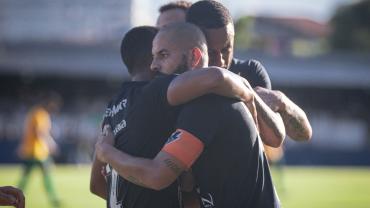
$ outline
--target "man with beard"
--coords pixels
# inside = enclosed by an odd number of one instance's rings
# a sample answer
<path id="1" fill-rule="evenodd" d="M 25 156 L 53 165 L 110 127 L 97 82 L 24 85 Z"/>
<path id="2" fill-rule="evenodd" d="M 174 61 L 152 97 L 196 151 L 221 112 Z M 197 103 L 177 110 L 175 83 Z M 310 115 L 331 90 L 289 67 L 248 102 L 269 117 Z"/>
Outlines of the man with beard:
<path id="1" fill-rule="evenodd" d="M 245 105 L 240 101 L 214 95 L 207 95 L 196 99 L 184 105 L 177 119 L 174 132 L 169 139 L 156 137 L 155 133 L 171 130 L 167 125 L 172 125 L 175 121 L 173 116 L 170 123 L 162 120 L 168 115 L 168 108 L 157 116 L 150 119 L 139 111 L 130 111 L 128 118 L 134 125 L 125 129 L 122 136 L 133 141 L 142 140 L 142 143 L 148 143 L 142 148 L 154 148 L 150 155 L 135 154 L 127 150 L 119 149 L 112 145 L 113 134 L 106 127 L 104 136 L 96 143 L 96 152 L 99 159 L 109 164 L 117 173 L 128 181 L 137 184 L 137 194 L 132 199 L 139 201 L 140 197 L 144 190 L 165 190 L 175 182 L 179 175 L 191 167 L 198 189 L 202 207 L 279 207 L 279 202 L 273 186 L 270 173 L 259 136 L 251 114 Z M 165 73 L 172 73 L 175 68 L 177 72 L 181 72 L 188 68 L 198 68 L 202 66 L 204 61 L 198 57 L 204 54 L 205 43 L 204 36 L 198 28 L 190 24 L 184 23 L 180 24 L 172 24 L 162 28 L 153 41 L 153 57 L 152 68 Z M 254 95 L 251 91 L 245 102 L 253 102 Z M 196 47 L 188 46 L 191 42 L 203 42 Z M 145 101 L 143 105 L 148 106 L 146 110 L 152 111 Z M 153 147 L 152 145 L 158 145 L 159 149 Z M 158 108 L 157 112 L 164 109 Z M 155 111 L 150 113 L 155 115 Z M 150 197 L 147 193 L 146 197 Z"/>
<path id="2" fill-rule="evenodd" d="M 105 118 L 103 123 L 112 126 L 115 137 L 114 146 L 118 149 L 137 156 L 153 158 L 160 150 L 173 128 L 178 108 L 173 106 L 183 103 L 208 92 L 212 92 L 227 96 L 233 96 L 245 101 L 252 101 L 252 97 L 246 82 L 230 72 L 219 68 L 210 68 L 197 71 L 190 71 L 178 76 L 160 76 L 149 82 L 142 82 L 151 78 L 149 66 L 151 42 L 155 29 L 151 27 L 141 27 L 133 29 L 126 34 L 121 46 L 122 58 L 133 78 L 133 82 L 124 83 L 120 94 L 112 100 L 107 109 Z M 175 183 L 165 190 L 155 191 L 134 185 L 120 177 L 115 169 L 108 165 L 106 169 L 107 175 L 107 183 L 99 173 L 105 161 L 95 160 L 92 169 L 90 188 L 93 193 L 107 200 L 108 207 L 179 207 L 177 184 Z M 188 34 L 184 39 L 181 53 L 169 54 L 164 50 L 157 54 L 157 58 L 178 57 L 177 62 L 173 62 L 168 65 L 179 73 L 189 68 L 196 68 L 206 66 L 208 60 L 205 39 L 201 32 L 198 28 L 193 34 Z M 184 33 L 189 33 L 185 26 Z"/>

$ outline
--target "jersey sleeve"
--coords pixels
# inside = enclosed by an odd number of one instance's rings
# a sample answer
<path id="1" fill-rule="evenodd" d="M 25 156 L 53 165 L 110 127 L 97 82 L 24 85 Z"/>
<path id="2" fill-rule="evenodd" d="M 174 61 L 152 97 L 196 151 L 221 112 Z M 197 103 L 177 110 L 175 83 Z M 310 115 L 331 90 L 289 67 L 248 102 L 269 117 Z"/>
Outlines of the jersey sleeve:
<path id="1" fill-rule="evenodd" d="M 258 86 L 263 87 L 268 89 L 272 89 L 271 81 L 266 69 L 265 68 L 259 61 L 255 60 L 249 60 L 250 64 L 255 68 L 256 73 L 256 77 L 258 77 L 256 80 L 255 86 L 254 87 Z"/>
<path id="2" fill-rule="evenodd" d="M 145 86 L 144 91 L 144 92 L 148 94 L 151 99 L 151 100 L 155 100 L 159 102 L 160 106 L 166 107 L 167 108 L 171 107 L 169 103 L 168 102 L 167 95 L 167 91 L 169 86 L 171 82 L 176 76 L 177 75 L 158 75 L 157 77 L 152 80 L 149 84 Z"/>
<path id="3" fill-rule="evenodd" d="M 111 121 L 111 113 L 112 109 L 111 109 L 113 101 L 110 101 L 107 106 L 103 115 L 101 126 L 101 130 L 103 130 L 105 125 L 109 125 L 113 128 Z"/>
<path id="4" fill-rule="evenodd" d="M 271 89 L 271 81 L 269 76 L 264 66 L 258 61 L 253 59 L 245 61 L 241 61 L 237 59 L 233 59 L 233 62 L 230 69 L 233 72 L 239 75 L 248 80 L 252 87 L 256 87 L 258 86 L 263 87 L 269 89 Z"/>

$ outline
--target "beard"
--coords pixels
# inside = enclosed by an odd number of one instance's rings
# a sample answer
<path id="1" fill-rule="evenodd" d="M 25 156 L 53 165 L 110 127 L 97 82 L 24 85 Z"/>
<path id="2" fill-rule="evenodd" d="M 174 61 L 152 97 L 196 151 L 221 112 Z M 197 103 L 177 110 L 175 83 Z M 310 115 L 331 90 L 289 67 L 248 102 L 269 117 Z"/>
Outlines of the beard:
<path id="1" fill-rule="evenodd" d="M 174 72 L 176 74 L 182 74 L 184 72 L 188 71 L 190 69 L 187 63 L 188 57 L 184 54 L 182 57 L 182 59 L 180 63 L 176 68 Z"/>

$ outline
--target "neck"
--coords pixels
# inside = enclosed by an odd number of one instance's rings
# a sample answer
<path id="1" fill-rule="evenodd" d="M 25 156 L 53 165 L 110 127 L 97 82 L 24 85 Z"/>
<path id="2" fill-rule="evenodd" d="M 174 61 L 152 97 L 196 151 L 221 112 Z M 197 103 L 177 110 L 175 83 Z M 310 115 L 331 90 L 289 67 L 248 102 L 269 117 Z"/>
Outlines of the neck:
<path id="1" fill-rule="evenodd" d="M 152 79 L 153 78 L 153 74 L 149 72 L 142 72 L 144 73 L 139 73 L 132 76 L 131 79 L 133 81 L 148 81 Z"/>

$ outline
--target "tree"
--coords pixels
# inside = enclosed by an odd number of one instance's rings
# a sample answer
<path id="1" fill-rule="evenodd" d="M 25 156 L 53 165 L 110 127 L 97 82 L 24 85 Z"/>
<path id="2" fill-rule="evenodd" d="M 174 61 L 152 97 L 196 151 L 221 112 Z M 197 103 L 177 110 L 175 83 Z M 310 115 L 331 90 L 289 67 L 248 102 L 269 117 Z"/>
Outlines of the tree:
<path id="1" fill-rule="evenodd" d="M 331 48 L 335 50 L 352 50 L 366 52 L 370 52 L 370 0 L 364 0 L 357 3 L 346 6 L 340 7 L 336 12 L 332 18 L 330 24 L 332 28 L 332 32 L 330 36 L 329 41 Z"/>
<path id="2" fill-rule="evenodd" d="M 250 48 L 253 40 L 252 34 L 254 23 L 254 18 L 252 17 L 246 16 L 237 20 L 235 24 L 235 46 L 238 48 Z"/>

